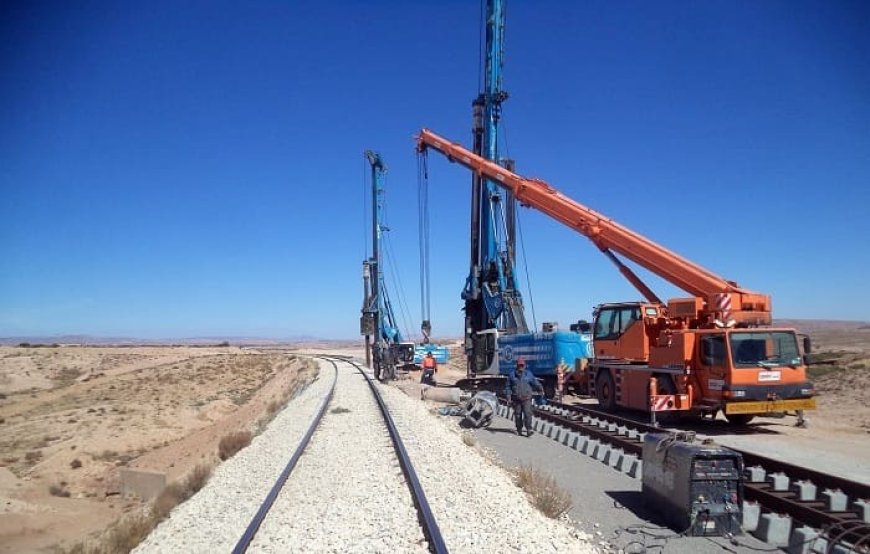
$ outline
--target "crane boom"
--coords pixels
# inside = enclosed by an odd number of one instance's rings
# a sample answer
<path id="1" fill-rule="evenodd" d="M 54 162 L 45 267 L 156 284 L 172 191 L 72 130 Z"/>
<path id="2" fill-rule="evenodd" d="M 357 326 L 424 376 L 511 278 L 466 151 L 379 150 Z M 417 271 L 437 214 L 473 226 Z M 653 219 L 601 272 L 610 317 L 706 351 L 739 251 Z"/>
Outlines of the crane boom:
<path id="1" fill-rule="evenodd" d="M 450 141 L 427 129 L 422 129 L 417 138 L 418 152 L 431 148 L 496 184 L 512 192 L 521 203 L 534 208 L 587 237 L 606 254 L 613 251 L 645 268 L 692 295 L 701 298 L 707 305 L 700 310 L 713 314 L 716 310 L 715 305 L 725 297 L 734 308 L 731 314 L 736 323 L 751 325 L 770 324 L 771 301 L 769 296 L 751 291 L 708 270 L 564 195 L 543 180 L 522 177 L 470 151 L 461 145 Z M 636 285 L 631 276 L 625 275 Z"/>

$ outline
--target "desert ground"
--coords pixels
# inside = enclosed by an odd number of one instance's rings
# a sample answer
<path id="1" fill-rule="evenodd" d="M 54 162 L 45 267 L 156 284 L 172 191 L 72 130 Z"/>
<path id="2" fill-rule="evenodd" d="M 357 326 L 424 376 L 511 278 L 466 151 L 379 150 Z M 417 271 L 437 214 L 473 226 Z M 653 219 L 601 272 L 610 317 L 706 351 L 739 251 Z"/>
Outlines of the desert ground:
<path id="1" fill-rule="evenodd" d="M 94 540 L 115 521 L 145 505 L 140 498 L 120 495 L 119 471 L 126 467 L 165 473 L 169 483 L 182 480 L 201 464 L 217 465 L 220 439 L 240 429 L 255 432 L 301 387 L 316 377 L 315 365 L 305 356 L 325 352 L 365 357 L 361 342 L 315 342 L 267 347 L 107 346 L 0 346 L 0 552 L 65 552 L 86 539 Z M 809 429 L 794 429 L 788 420 L 763 419 L 753 424 L 777 434 L 740 435 L 737 446 L 751 450 L 756 445 L 780 443 L 778 451 L 818 459 L 823 451 L 847 460 L 866 460 L 870 453 L 870 411 L 866 392 L 870 384 L 870 325 L 827 322 L 787 322 L 812 336 L 814 343 L 812 374 L 817 388 L 819 409 L 810 415 Z M 452 360 L 435 377 L 445 385 L 465 376 L 460 341 L 450 340 Z M 395 383 L 413 397 L 420 398 L 419 372 L 411 372 Z"/>
<path id="2" fill-rule="evenodd" d="M 120 468 L 137 468 L 164 473 L 169 483 L 181 479 L 199 464 L 216 465 L 220 438 L 236 431 L 255 431 L 301 386 L 315 377 L 314 365 L 280 349 L 266 352 L 234 347 L 101 347 L 59 346 L 32 348 L 0 346 L 0 552 L 62 552 L 88 537 L 94 537 L 120 517 L 143 506 L 140 498 L 120 496 Z"/>

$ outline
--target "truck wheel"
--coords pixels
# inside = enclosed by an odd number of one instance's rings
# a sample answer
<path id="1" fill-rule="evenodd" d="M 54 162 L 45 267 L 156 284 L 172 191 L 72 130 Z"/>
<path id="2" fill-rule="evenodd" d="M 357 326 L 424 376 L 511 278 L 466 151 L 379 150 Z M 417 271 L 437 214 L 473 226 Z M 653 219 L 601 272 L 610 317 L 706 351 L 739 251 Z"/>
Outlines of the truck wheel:
<path id="1" fill-rule="evenodd" d="M 616 392 L 613 378 L 609 370 L 604 370 L 596 377 L 595 386 L 596 396 L 600 407 L 606 411 L 614 411 L 616 408 Z"/>
<path id="2" fill-rule="evenodd" d="M 746 426 L 753 420 L 755 416 L 750 414 L 726 414 L 726 418 L 730 424 L 737 426 Z"/>

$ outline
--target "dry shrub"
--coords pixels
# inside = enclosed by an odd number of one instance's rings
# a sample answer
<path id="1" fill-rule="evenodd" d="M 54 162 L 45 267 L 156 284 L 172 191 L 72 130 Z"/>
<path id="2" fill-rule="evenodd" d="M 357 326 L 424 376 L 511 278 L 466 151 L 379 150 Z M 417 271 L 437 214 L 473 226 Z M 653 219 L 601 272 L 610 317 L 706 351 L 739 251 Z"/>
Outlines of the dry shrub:
<path id="1" fill-rule="evenodd" d="M 188 494 L 188 498 L 203 488 L 211 476 L 212 468 L 209 464 L 199 464 L 188 475 L 185 480 L 185 489 Z"/>
<path id="2" fill-rule="evenodd" d="M 61 485 L 56 484 L 52 484 L 49 488 L 49 492 L 52 496 L 69 498 L 72 494 Z"/>
<path id="3" fill-rule="evenodd" d="M 128 515 L 111 526 L 96 544 L 78 543 L 67 550 L 65 554 L 105 554 L 128 553 L 141 543 L 160 522 L 167 517 L 173 508 L 191 497 L 203 487 L 211 475 L 212 467 L 206 463 L 195 467 L 182 481 L 170 484 L 155 498 L 149 510 Z"/>
<path id="4" fill-rule="evenodd" d="M 93 456 L 94 460 L 107 461 L 112 461 L 118 457 L 118 452 L 113 450 L 106 449 L 101 453 Z"/>
<path id="5" fill-rule="evenodd" d="M 472 433 L 462 433 L 461 437 L 464 444 L 471 447 L 472 445 L 473 447 L 476 443 L 476 439 Z"/>
<path id="6" fill-rule="evenodd" d="M 330 413 L 337 414 L 348 413 L 352 410 L 342 407 L 339 406 L 330 410 Z"/>
<path id="7" fill-rule="evenodd" d="M 34 464 L 41 460 L 43 456 L 42 452 L 38 450 L 34 450 L 32 451 L 28 451 L 25 455 L 25 461 L 30 464 Z"/>
<path id="8" fill-rule="evenodd" d="M 238 431 L 224 436 L 219 443 L 218 452 L 220 459 L 224 461 L 230 458 L 240 450 L 250 444 L 252 436 L 251 432 L 247 431 Z"/>
<path id="9" fill-rule="evenodd" d="M 77 469 L 81 467 L 82 467 L 82 463 L 78 458 L 71 460 L 70 465 L 71 469 Z"/>
<path id="10" fill-rule="evenodd" d="M 517 485 L 526 492 L 534 506 L 546 516 L 555 519 L 568 511 L 572 506 L 572 499 L 568 492 L 560 488 L 553 477 L 532 466 L 521 466 L 514 471 L 514 478 Z"/>
<path id="11" fill-rule="evenodd" d="M 166 518 L 173 508 L 185 500 L 184 493 L 184 488 L 181 483 L 172 483 L 165 488 L 155 499 L 151 509 L 151 513 L 157 522 Z"/>
<path id="12" fill-rule="evenodd" d="M 281 405 L 279 401 L 275 400 L 273 400 L 268 404 L 267 409 L 269 415 L 273 415 L 279 410 Z"/>
<path id="13" fill-rule="evenodd" d="M 156 522 L 152 515 L 136 512 L 125 517 L 111 527 L 105 537 L 101 548 L 94 549 L 95 552 L 120 553 L 127 553 L 131 551 L 146 538 L 156 525 Z"/>

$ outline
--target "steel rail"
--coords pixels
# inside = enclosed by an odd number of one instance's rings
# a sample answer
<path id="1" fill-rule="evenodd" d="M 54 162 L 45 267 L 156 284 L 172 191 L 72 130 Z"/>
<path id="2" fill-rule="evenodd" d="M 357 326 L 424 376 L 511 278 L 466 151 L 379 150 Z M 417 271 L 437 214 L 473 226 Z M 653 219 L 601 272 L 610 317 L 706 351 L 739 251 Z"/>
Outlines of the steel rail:
<path id="1" fill-rule="evenodd" d="M 349 360 L 343 360 L 353 366 L 363 375 L 376 399 L 386 423 L 414 502 L 417 509 L 421 527 L 428 542 L 430 551 L 439 554 L 447 554 L 448 550 L 424 492 L 412 463 L 390 413 L 374 381 L 359 364 Z"/>
<path id="2" fill-rule="evenodd" d="M 778 472 L 784 473 L 789 476 L 792 481 L 799 480 L 805 480 L 810 481 L 821 489 L 826 488 L 834 490 L 848 491 L 850 497 L 858 499 L 870 499 L 870 485 L 794 464 L 736 448 L 728 447 L 742 455 L 745 466 L 759 466 L 764 468 L 767 473 Z M 668 432 L 670 429 L 658 428 L 649 424 L 582 406 L 551 402 L 556 407 L 602 419 L 643 432 Z"/>
<path id="3" fill-rule="evenodd" d="M 840 512 L 828 511 L 826 502 L 819 500 L 801 501 L 794 491 L 774 491 L 772 485 L 766 482 L 760 483 L 744 482 L 745 499 L 757 502 L 768 511 L 787 515 L 799 523 L 822 530 L 848 526 L 837 538 L 851 542 L 869 540 L 866 535 L 868 527 L 860 518 L 858 512 L 851 509 Z M 665 433 L 673 430 L 655 426 L 617 415 L 581 406 L 552 402 L 552 406 L 570 411 L 570 415 L 557 414 L 545 409 L 535 408 L 535 416 L 552 423 L 558 424 L 642 458 L 642 439 L 623 436 L 614 426 L 634 430 L 641 433 Z M 842 491 L 851 501 L 870 498 L 870 485 L 865 484 L 742 450 L 729 447 L 743 457 L 745 467 L 760 466 L 768 473 L 781 472 L 787 475 L 792 483 L 796 480 L 808 480 L 819 487 Z M 606 429 L 592 423 L 581 421 L 582 417 L 593 418 L 610 423 L 610 427 Z"/>
<path id="4" fill-rule="evenodd" d="M 338 366 L 332 359 L 324 358 L 332 364 L 334 369 L 334 377 L 328 393 L 323 398 L 305 434 L 293 454 L 245 531 L 233 550 L 233 554 L 241 554 L 247 551 L 250 544 L 288 478 L 308 444 L 315 430 L 319 424 L 333 396 L 338 375 Z"/>

